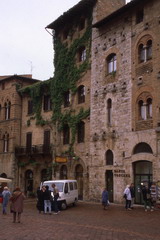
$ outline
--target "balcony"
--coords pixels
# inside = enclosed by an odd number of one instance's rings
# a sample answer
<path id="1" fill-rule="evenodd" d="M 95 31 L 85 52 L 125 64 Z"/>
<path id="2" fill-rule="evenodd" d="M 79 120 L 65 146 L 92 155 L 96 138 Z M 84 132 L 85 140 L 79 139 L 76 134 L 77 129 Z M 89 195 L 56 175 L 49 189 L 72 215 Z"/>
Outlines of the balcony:
<path id="1" fill-rule="evenodd" d="M 15 147 L 15 155 L 18 156 L 23 156 L 27 155 L 31 156 L 42 155 L 51 155 L 52 153 L 52 146 L 51 144 L 49 145 L 33 145 L 30 147 L 22 147 L 24 146 Z"/>

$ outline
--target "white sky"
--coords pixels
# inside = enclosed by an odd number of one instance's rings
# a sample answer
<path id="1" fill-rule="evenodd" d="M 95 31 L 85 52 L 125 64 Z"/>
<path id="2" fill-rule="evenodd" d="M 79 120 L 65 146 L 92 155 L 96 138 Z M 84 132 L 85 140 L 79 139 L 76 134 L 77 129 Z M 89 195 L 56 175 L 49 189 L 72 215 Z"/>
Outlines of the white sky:
<path id="1" fill-rule="evenodd" d="M 0 0 L 0 76 L 4 75 L 23 74 L 32 74 L 34 79 L 45 80 L 53 76 L 53 51 L 52 36 L 47 33 L 45 27 L 59 17 L 59 16 L 79 2 L 79 0 Z"/>
<path id="2" fill-rule="evenodd" d="M 4 75 L 23 74 L 32 74 L 33 78 L 41 80 L 45 80 L 53 76 L 54 69 L 53 66 L 53 51 L 52 36 L 46 32 L 45 27 L 56 19 L 66 11 L 72 7 L 81 0 L 0 0 L 0 76 Z"/>

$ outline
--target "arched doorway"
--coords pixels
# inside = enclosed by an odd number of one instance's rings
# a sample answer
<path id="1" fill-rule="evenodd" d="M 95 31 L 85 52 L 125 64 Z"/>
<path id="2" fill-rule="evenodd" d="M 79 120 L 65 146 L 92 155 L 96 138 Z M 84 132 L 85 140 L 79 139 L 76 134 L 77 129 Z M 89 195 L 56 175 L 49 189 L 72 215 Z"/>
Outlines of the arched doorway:
<path id="1" fill-rule="evenodd" d="M 29 197 L 31 192 L 33 192 L 33 172 L 31 170 L 27 170 L 25 174 L 25 192 L 27 193 L 27 197 Z"/>
<path id="2" fill-rule="evenodd" d="M 67 179 L 67 169 L 66 165 L 62 165 L 62 167 L 60 169 L 60 179 Z"/>
<path id="3" fill-rule="evenodd" d="M 78 185 L 78 196 L 79 200 L 83 200 L 83 169 L 82 165 L 78 164 L 75 169 L 75 177 L 77 181 Z"/>
<path id="4" fill-rule="evenodd" d="M 142 184 L 147 184 L 149 186 L 151 185 L 152 179 L 152 163 L 148 161 L 139 161 L 134 163 L 133 164 L 134 175 L 135 193 L 135 203 L 139 204 L 143 204 L 143 200 L 142 196 L 141 191 Z"/>

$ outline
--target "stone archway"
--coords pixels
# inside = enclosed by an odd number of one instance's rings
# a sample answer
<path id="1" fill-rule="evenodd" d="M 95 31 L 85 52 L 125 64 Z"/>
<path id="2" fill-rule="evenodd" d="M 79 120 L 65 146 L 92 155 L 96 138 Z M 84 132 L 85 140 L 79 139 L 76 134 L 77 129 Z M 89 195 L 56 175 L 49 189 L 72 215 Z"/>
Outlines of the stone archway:
<path id="1" fill-rule="evenodd" d="M 75 170 L 75 177 L 77 181 L 78 185 L 78 196 L 79 200 L 83 200 L 83 180 L 84 182 L 83 175 L 83 171 L 84 171 L 82 166 L 83 165 L 80 164 L 76 165 Z"/>

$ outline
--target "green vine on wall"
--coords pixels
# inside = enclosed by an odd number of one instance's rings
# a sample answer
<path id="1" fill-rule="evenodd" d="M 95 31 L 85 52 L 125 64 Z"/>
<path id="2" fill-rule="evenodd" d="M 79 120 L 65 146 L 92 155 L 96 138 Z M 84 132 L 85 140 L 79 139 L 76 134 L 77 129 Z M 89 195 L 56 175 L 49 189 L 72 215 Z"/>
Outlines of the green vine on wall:
<path id="1" fill-rule="evenodd" d="M 75 141 L 75 137 L 77 129 L 77 124 L 82 120 L 88 117 L 90 113 L 89 109 L 85 110 L 82 108 L 77 114 L 74 110 L 65 111 L 65 113 L 62 113 L 61 109 L 63 102 L 63 97 L 65 92 L 69 90 L 73 96 L 77 91 L 77 81 L 82 78 L 87 71 L 90 67 L 91 37 L 92 25 L 91 27 L 92 21 L 90 16 L 88 16 L 88 26 L 86 30 L 83 35 L 79 38 L 75 39 L 69 47 L 62 43 L 59 38 L 55 37 L 54 42 L 55 57 L 54 58 L 55 73 L 54 78 L 47 81 L 39 82 L 33 85 L 28 86 L 19 90 L 20 94 L 28 94 L 33 101 L 36 123 L 38 125 L 44 125 L 49 123 L 43 120 L 41 113 L 42 107 L 42 98 L 44 94 L 44 89 L 49 92 L 52 100 L 52 108 L 53 112 L 51 121 L 55 124 L 57 123 L 58 130 L 61 131 L 66 123 L 68 124 L 71 130 L 72 136 L 69 152 L 73 152 L 73 145 Z M 77 56 L 79 49 L 83 46 L 86 50 L 86 57 L 85 61 L 77 64 Z M 28 126 L 30 125 L 30 118 L 27 122 Z"/>
<path id="2" fill-rule="evenodd" d="M 33 111 L 35 116 L 29 117 L 31 118 L 27 120 L 27 126 L 30 126 L 30 122 L 32 119 L 36 119 L 36 125 L 40 125 L 42 126 L 49 123 L 47 122 L 49 121 L 45 121 L 42 117 L 41 113 L 42 109 L 42 101 L 44 94 L 44 93 L 51 94 L 50 91 L 51 87 L 51 79 L 50 79 L 46 81 L 42 81 L 26 87 L 19 89 L 18 91 L 21 95 L 25 94 L 30 97 L 33 102 Z"/>

